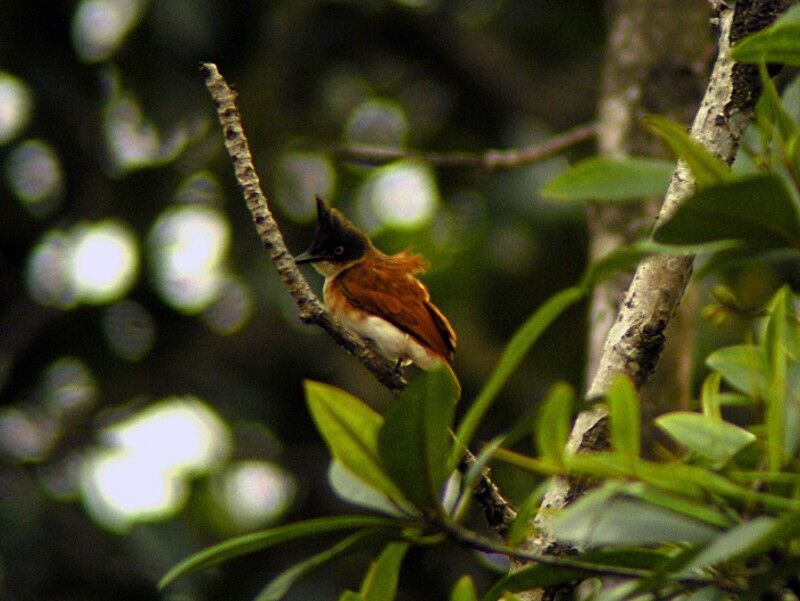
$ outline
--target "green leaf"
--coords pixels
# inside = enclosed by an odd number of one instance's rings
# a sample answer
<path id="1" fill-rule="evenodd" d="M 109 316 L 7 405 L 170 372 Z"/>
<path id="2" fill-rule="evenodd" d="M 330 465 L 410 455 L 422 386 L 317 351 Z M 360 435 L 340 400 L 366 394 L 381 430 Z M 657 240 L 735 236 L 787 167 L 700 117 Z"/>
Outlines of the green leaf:
<path id="1" fill-rule="evenodd" d="M 536 441 L 539 452 L 543 459 L 551 461 L 557 465 L 561 465 L 570 431 L 574 392 L 569 385 L 561 383 L 553 386 L 543 402 L 536 430 Z"/>
<path id="2" fill-rule="evenodd" d="M 720 419 L 692 412 L 674 412 L 657 417 L 655 421 L 656 425 L 668 434 L 676 441 L 687 449 L 710 459 L 715 467 L 721 467 L 740 451 L 756 440 L 756 436 L 744 429 Z"/>
<path id="3" fill-rule="evenodd" d="M 771 129 L 774 123 L 780 135 L 783 143 L 788 142 L 792 137 L 797 135 L 798 128 L 787 111 L 770 76 L 764 63 L 760 63 L 759 70 L 762 86 L 762 95 L 757 105 L 756 114 L 759 121 L 759 125 L 762 130 Z"/>
<path id="4" fill-rule="evenodd" d="M 615 159 L 604 157 L 593 157 L 575 164 L 549 182 L 540 192 L 543 197 L 556 200 L 579 201 L 620 201 L 639 200 L 647 197 L 664 195 L 675 164 L 671 162 L 643 157 L 633 157 L 622 159 Z"/>
<path id="5" fill-rule="evenodd" d="M 467 575 L 463 575 L 456 583 L 451 592 L 450 601 L 477 601 L 477 595 L 475 587 L 471 577 Z"/>
<path id="6" fill-rule="evenodd" d="M 387 545 L 377 559 L 370 567 L 361 586 L 360 594 L 364 601 L 392 601 L 396 595 L 399 573 L 402 562 L 409 547 L 409 542 L 392 542 Z"/>
<path id="7" fill-rule="evenodd" d="M 517 331 L 506 346 L 498 362 L 483 388 L 461 421 L 457 431 L 457 443 L 450 458 L 450 465 L 456 465 L 462 451 L 470 442 L 478 426 L 502 387 L 539 337 L 566 309 L 583 299 L 588 291 L 581 287 L 572 287 L 561 291 L 548 299 Z"/>
<path id="8" fill-rule="evenodd" d="M 375 532 L 370 530 L 364 530 L 355 533 L 331 547 L 291 566 L 270 582 L 256 597 L 254 601 L 277 601 L 283 598 L 294 583 L 313 570 L 363 543 L 367 539 L 373 539 Z"/>
<path id="9" fill-rule="evenodd" d="M 633 466 L 640 454 L 640 443 L 641 421 L 639 398 L 633 383 L 627 375 L 621 374 L 614 378 L 606 394 L 606 399 L 609 405 L 611 423 L 610 427 L 612 448 L 623 457 Z"/>
<path id="10" fill-rule="evenodd" d="M 710 504 L 705 500 L 698 502 L 686 496 L 660 490 L 649 485 L 639 482 L 634 482 L 624 486 L 619 490 L 649 503 L 701 521 L 713 526 L 725 528 L 731 525 L 731 520 L 727 515 Z"/>
<path id="11" fill-rule="evenodd" d="M 769 27 L 753 34 L 737 42 L 731 49 L 731 55 L 736 61 L 746 63 L 781 63 L 795 66 L 800 65 L 800 24 L 797 7 L 793 7 L 784 14 Z"/>
<path id="12" fill-rule="evenodd" d="M 508 530 L 506 537 L 506 544 L 511 547 L 515 547 L 519 545 L 526 539 L 533 529 L 533 520 L 540 506 L 543 497 L 550 483 L 550 480 L 543 480 L 534 490 L 517 508 L 517 515 Z"/>
<path id="13" fill-rule="evenodd" d="M 720 391 L 720 386 L 722 378 L 722 374 L 716 371 L 709 374 L 705 379 L 702 386 L 701 397 L 701 403 L 704 415 L 718 419 L 722 418 L 721 412 Z"/>
<path id="14" fill-rule="evenodd" d="M 763 539 L 764 535 L 772 530 L 776 520 L 762 516 L 733 527 L 720 534 L 707 545 L 684 569 L 682 573 L 687 574 L 693 570 L 712 566 L 736 558 L 743 558 L 751 555 L 755 544 Z"/>
<path id="15" fill-rule="evenodd" d="M 759 175 L 702 189 L 682 204 L 669 219 L 659 225 L 654 232 L 654 240 L 666 244 L 700 244 L 730 240 L 739 240 L 751 247 L 761 248 L 783 246 L 795 248 L 800 244 L 800 222 L 795 204 L 781 179 L 775 175 Z"/>
<path id="16" fill-rule="evenodd" d="M 274 545 L 293 540 L 343 530 L 352 530 L 362 528 L 404 528 L 408 523 L 382 517 L 372 516 L 353 515 L 313 519 L 278 527 L 233 538 L 194 554 L 170 569 L 160 581 L 158 587 L 162 589 L 178 579 L 187 575 L 216 566 L 230 559 L 265 549 Z"/>
<path id="17" fill-rule="evenodd" d="M 745 344 L 721 348 L 709 355 L 706 360 L 707 367 L 719 371 L 728 383 L 742 392 L 754 398 L 763 398 L 766 391 L 768 379 L 768 371 L 767 358 L 763 348 L 752 344 Z"/>
<path id="18" fill-rule="evenodd" d="M 688 134 L 683 126 L 663 117 L 651 114 L 644 119 L 644 125 L 652 132 L 668 144 L 675 154 L 685 161 L 692 173 L 698 188 L 719 184 L 732 179 L 732 175 L 727 164 L 709 151 L 703 145 Z"/>
<path id="19" fill-rule="evenodd" d="M 621 545 L 625 546 L 650 545 L 665 542 L 678 542 L 701 543 L 712 539 L 718 531 L 703 522 L 686 517 L 680 514 L 627 496 L 619 495 L 614 485 L 607 485 L 588 493 L 556 517 L 551 526 L 553 535 L 560 540 L 588 547 L 607 545 Z"/>
<path id="20" fill-rule="evenodd" d="M 483 596 L 481 601 L 495 601 L 501 598 L 505 592 L 512 592 L 524 591 L 536 588 L 552 587 L 561 584 L 580 580 L 584 574 L 577 570 L 553 566 L 533 565 L 516 571 L 502 578 Z"/>
<path id="21" fill-rule="evenodd" d="M 318 382 L 306 381 L 305 387 L 308 406 L 320 433 L 329 447 L 331 454 L 356 476 L 403 508 L 409 504 L 402 493 L 383 471 L 378 459 L 377 446 L 378 433 L 383 424 L 383 418 L 358 398 L 338 388 Z"/>
<path id="22" fill-rule="evenodd" d="M 400 509 L 397 504 L 389 500 L 386 496 L 367 484 L 355 475 L 339 461 L 334 459 L 329 465 L 328 474 L 329 483 L 336 494 L 343 499 L 361 507 L 378 511 L 391 516 L 403 517 L 415 514 L 413 507 Z"/>
<path id="23" fill-rule="evenodd" d="M 792 296 L 789 287 L 783 286 L 770 301 L 770 316 L 768 320 L 763 344 L 769 368 L 769 378 L 766 397 L 767 452 L 769 469 L 773 472 L 779 471 L 784 460 L 785 448 L 785 438 L 787 379 L 787 348 L 789 340 L 787 317 L 793 314 Z"/>
<path id="24" fill-rule="evenodd" d="M 583 563 L 593 563 L 602 566 L 612 567 L 635 568 L 646 570 L 653 570 L 667 561 L 668 557 L 663 550 L 658 550 L 643 548 L 605 548 L 582 553 L 579 560 Z"/>
<path id="25" fill-rule="evenodd" d="M 449 473 L 448 460 L 450 449 L 449 427 L 452 422 L 458 393 L 447 370 L 441 366 L 421 374 L 410 383 L 396 399 L 386 415 L 384 424 L 378 436 L 378 451 L 382 466 L 413 503 L 422 508 L 438 507 L 442 487 Z"/>
<path id="26" fill-rule="evenodd" d="M 363 597 L 354 591 L 346 590 L 339 596 L 338 601 L 364 601 Z"/>

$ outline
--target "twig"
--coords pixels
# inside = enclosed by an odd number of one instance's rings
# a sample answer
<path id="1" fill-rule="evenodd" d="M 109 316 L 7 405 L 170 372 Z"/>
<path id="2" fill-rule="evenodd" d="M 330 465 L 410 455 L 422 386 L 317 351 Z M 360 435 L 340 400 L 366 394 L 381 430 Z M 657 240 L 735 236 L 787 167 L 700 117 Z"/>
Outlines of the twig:
<path id="1" fill-rule="evenodd" d="M 654 370 L 664 345 L 664 330 L 674 315 L 692 272 L 693 256 L 650 256 L 638 266 L 614 324 L 609 332 L 597 371 L 587 393 L 588 400 L 601 397 L 618 374 L 628 374 L 639 387 Z M 719 4 L 719 42 L 718 55 L 704 96 L 691 128 L 691 135 L 717 156 L 730 164 L 735 157 L 744 129 L 749 122 L 760 91 L 758 71 L 755 67 L 735 63 L 728 52 L 733 41 L 769 25 L 785 6 L 780 0 L 740 0 L 733 6 Z M 543 554 L 562 554 L 571 548 L 559 542 L 549 532 L 549 521 L 559 508 L 563 508 L 582 495 L 584 484 L 557 478 L 544 497 L 542 508 L 536 518 L 533 538 L 528 541 L 527 548 Z M 568 449 L 573 452 L 600 448 L 608 442 L 608 411 L 599 406 L 579 414 L 571 434 Z M 662 220 L 668 218 L 694 191 L 694 178 L 684 162 L 678 161 L 658 217 Z M 527 600 L 556 598 L 560 591 L 538 589 L 521 596 Z"/>
<path id="2" fill-rule="evenodd" d="M 604 565 L 583 560 L 577 557 L 557 556 L 532 552 L 524 549 L 511 547 L 486 538 L 458 524 L 450 522 L 441 522 L 434 525 L 454 540 L 483 553 L 500 554 L 527 564 L 534 563 L 546 566 L 576 570 L 576 580 L 583 574 L 624 578 L 646 578 L 654 576 L 654 572 L 647 569 L 617 565 Z M 718 576 L 697 575 L 678 578 L 676 581 L 687 586 L 698 587 L 712 585 L 732 593 L 742 593 L 741 587 L 735 582 L 722 579 Z"/>
<path id="3" fill-rule="evenodd" d="M 365 367 L 374 374 L 377 379 L 392 392 L 399 392 L 407 383 L 394 364 L 376 353 L 359 337 L 332 320 L 328 313 L 296 266 L 293 257 L 288 251 L 278 226 L 269 208 L 267 199 L 260 186 L 260 181 L 253 164 L 252 157 L 236 103 L 236 93 L 230 88 L 214 63 L 202 63 L 201 70 L 215 106 L 223 131 L 226 149 L 233 162 L 236 178 L 241 188 L 260 240 L 269 253 L 281 279 L 288 289 L 298 308 L 300 318 L 303 323 L 320 326 L 338 343 L 358 358 Z M 498 532 L 504 532 L 516 514 L 489 477 L 488 471 L 483 471 L 474 492 L 475 499 L 483 508 L 490 526 Z M 468 450 L 465 459 L 467 467 L 476 460 Z"/>
<path id="4" fill-rule="evenodd" d="M 464 151 L 442 152 L 426 152 L 379 146 L 359 145 L 338 146 L 329 148 L 329 152 L 343 160 L 371 165 L 381 164 L 398 159 L 418 159 L 439 167 L 463 167 L 488 171 L 510 169 L 547 159 L 569 147 L 592 138 L 596 135 L 596 125 L 592 123 L 579 126 L 557 135 L 541 143 L 523 149 L 507 150 L 492 150 L 482 153 L 473 153 Z"/>

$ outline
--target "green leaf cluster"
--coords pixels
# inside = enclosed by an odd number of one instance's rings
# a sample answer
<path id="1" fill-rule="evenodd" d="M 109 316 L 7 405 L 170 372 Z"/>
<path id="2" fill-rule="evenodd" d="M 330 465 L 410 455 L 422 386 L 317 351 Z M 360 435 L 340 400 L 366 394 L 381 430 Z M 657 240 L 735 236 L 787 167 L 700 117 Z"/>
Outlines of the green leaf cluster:
<path id="1" fill-rule="evenodd" d="M 342 555 L 365 549 L 374 557 L 358 589 L 343 592 L 339 601 L 391 601 L 396 596 L 402 563 L 412 547 L 436 545 L 449 538 L 470 546 L 536 563 L 502 577 L 481 596 L 469 575 L 454 581 L 450 601 L 514 599 L 516 592 L 607 575 L 623 579 L 617 587 L 596 588 L 593 598 L 606 600 L 630 598 L 755 599 L 800 572 L 800 328 L 793 291 L 781 287 L 761 313 L 757 334 L 748 342 L 717 349 L 706 358 L 708 370 L 697 404 L 699 411 L 677 411 L 660 416 L 654 423 L 681 451 L 668 461 L 642 457 L 642 413 L 635 385 L 624 375 L 615 379 L 603 399 L 609 409 L 609 445 L 606 450 L 574 454 L 566 450 L 576 396 L 568 384 L 556 384 L 542 401 L 532 420 L 523 419 L 513 431 L 491 440 L 458 479 L 456 468 L 503 388 L 546 329 L 568 309 L 583 301 L 597 283 L 654 252 L 695 253 L 702 249 L 748 257 L 774 249 L 800 250 L 800 124 L 800 111 L 786 104 L 769 78 L 764 62 L 799 63 L 800 10 L 794 9 L 769 29 L 741 41 L 732 51 L 737 60 L 759 64 L 764 91 L 755 119 L 762 145 L 754 173 L 738 173 L 686 133 L 682 127 L 656 115 L 646 118 L 645 125 L 671 148 L 692 175 L 694 192 L 642 242 L 619 250 L 590 266 L 579 283 L 558 293 L 538 307 L 511 338 L 477 396 L 455 420 L 460 387 L 451 370 L 444 366 L 417 376 L 383 416 L 345 390 L 316 381 L 304 384 L 308 409 L 331 454 L 330 485 L 342 498 L 380 514 L 335 516 L 282 526 L 229 540 L 187 558 L 162 578 L 161 586 L 234 557 L 302 539 L 338 535 L 336 542 L 277 575 L 256 597 L 260 601 L 281 599 L 298 579 Z M 473 487 L 492 459 L 544 477 L 569 476 L 595 483 L 595 488 L 552 518 L 552 532 L 583 551 L 575 557 L 538 557 L 519 548 L 541 498 L 541 486 L 524 501 L 503 545 L 464 527 Z M 541 191 L 545 197 L 563 201 L 628 202 L 665 194 L 674 168 L 672 163 L 634 157 L 625 159 L 594 158 L 582 161 L 555 178 Z M 536 455 L 530 456 L 510 448 L 518 439 L 532 435 Z"/>

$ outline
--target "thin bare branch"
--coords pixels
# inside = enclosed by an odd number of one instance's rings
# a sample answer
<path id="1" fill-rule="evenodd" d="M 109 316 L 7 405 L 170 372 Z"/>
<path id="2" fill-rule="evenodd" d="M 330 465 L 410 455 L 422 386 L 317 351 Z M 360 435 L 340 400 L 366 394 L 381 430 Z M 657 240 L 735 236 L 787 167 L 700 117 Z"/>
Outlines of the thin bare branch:
<path id="1" fill-rule="evenodd" d="M 455 167 L 477 169 L 488 171 L 511 169 L 531 164 L 551 157 L 569 147 L 592 138 L 596 135 L 596 125 L 592 123 L 579 126 L 552 137 L 541 143 L 523 149 L 503 150 L 492 150 L 481 153 L 475 153 L 463 151 L 443 152 L 426 152 L 379 146 L 359 145 L 338 146 L 329 148 L 329 152 L 342 160 L 370 165 L 377 165 L 400 159 L 418 159 L 439 167 Z"/>

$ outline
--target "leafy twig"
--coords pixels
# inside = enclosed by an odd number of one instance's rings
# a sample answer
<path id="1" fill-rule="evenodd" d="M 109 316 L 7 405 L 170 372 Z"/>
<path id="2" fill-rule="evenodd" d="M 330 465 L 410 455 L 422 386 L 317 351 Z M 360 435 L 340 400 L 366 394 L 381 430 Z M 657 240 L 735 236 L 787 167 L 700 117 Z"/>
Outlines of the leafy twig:
<path id="1" fill-rule="evenodd" d="M 602 396 L 616 375 L 622 373 L 631 377 L 638 387 L 645 381 L 655 368 L 664 345 L 664 330 L 674 315 L 692 272 L 693 256 L 650 256 L 638 266 L 614 324 L 608 335 L 598 368 L 587 393 L 589 400 Z M 719 4 L 719 40 L 718 53 L 708 86 L 691 129 L 691 135 L 717 156 L 730 164 L 735 157 L 744 129 L 749 122 L 760 91 L 758 72 L 755 67 L 734 63 L 729 51 L 732 42 L 770 24 L 785 3 L 780 0 L 740 0 L 733 6 Z M 597 436 L 608 431 L 608 411 L 601 406 L 579 414 L 571 434 L 568 447 L 571 452 L 595 449 L 598 444 L 607 444 L 607 436 Z M 693 193 L 695 186 L 693 176 L 683 161 L 678 161 L 657 219 L 666 219 Z M 582 495 L 582 484 L 556 478 L 545 496 L 541 507 L 557 509 L 567 505 Z M 548 531 L 547 517 L 555 512 L 547 511 L 537 515 L 534 538 L 529 541 L 529 549 L 545 554 L 569 552 L 569 548 L 558 542 Z M 523 595 L 524 599 L 552 598 L 553 591 L 539 590 Z"/>

